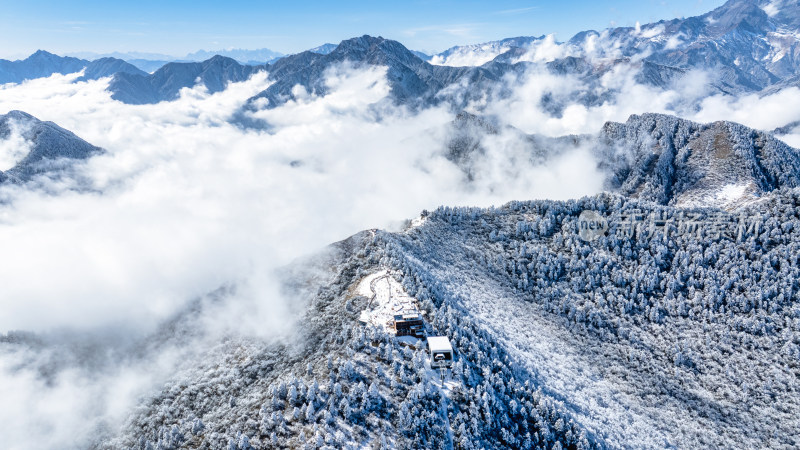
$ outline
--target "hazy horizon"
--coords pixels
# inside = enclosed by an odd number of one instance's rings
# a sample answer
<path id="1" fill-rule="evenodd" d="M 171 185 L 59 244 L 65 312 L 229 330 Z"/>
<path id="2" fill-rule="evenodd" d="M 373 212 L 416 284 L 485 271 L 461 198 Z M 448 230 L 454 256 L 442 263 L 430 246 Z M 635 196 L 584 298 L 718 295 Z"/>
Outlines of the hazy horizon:
<path id="1" fill-rule="evenodd" d="M 0 39 L 5 45 L 0 50 L 0 59 L 21 59 L 40 49 L 61 55 L 89 52 L 103 54 L 117 52 L 153 53 L 178 57 L 201 50 L 242 49 L 267 49 L 286 54 L 296 53 L 327 43 L 337 43 L 352 37 L 368 34 L 398 40 L 411 49 L 434 54 L 456 45 L 467 45 L 517 36 L 534 36 L 555 34 L 557 39 L 563 41 L 584 30 L 623 26 L 702 14 L 724 4 L 719 0 L 682 0 L 675 2 L 635 2 L 629 0 L 599 3 L 579 0 L 555 3 L 504 0 L 488 4 L 480 2 L 415 2 L 398 5 L 378 5 L 352 1 L 343 3 L 307 2 L 289 5 L 238 1 L 232 4 L 218 5 L 211 2 L 126 2 L 113 4 L 36 1 L 6 5 L 0 23 Z"/>

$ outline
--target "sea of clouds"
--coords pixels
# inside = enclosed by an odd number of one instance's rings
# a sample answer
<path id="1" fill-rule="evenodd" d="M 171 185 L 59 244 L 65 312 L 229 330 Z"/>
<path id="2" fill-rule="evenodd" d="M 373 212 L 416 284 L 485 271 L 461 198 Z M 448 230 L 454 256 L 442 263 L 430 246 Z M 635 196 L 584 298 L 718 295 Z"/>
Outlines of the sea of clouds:
<path id="1" fill-rule="evenodd" d="M 8 345 L 0 353 L 0 440 L 6 448 L 82 448 L 103 430 L 113 434 L 139 401 L 172 376 L 182 358 L 229 334 L 268 340 L 290 334 L 297 307 L 279 293 L 274 270 L 366 228 L 397 228 L 402 221 L 441 205 L 498 205 L 511 200 L 574 198 L 602 191 L 604 178 L 588 147 L 569 148 L 542 164 L 533 161 L 519 133 L 503 128 L 483 141 L 486 151 L 475 159 L 475 177 L 469 180 L 462 169 L 446 157 L 447 129 L 454 117 L 446 105 L 414 111 L 384 102 L 389 93 L 385 68 L 342 65 L 327 72 L 328 95 L 320 97 L 297 90 L 297 100 L 276 108 L 245 113 L 266 125 L 258 129 L 242 127 L 235 121 L 247 99 L 270 85 L 265 73 L 211 95 L 201 87 L 182 90 L 180 99 L 155 105 L 126 105 L 111 99 L 107 79 L 76 83 L 77 74 L 33 80 L 17 85 L 0 86 L 0 113 L 18 109 L 63 127 L 106 151 L 77 168 L 75 181 L 40 179 L 35 186 L 0 186 L 0 287 L 0 334 L 19 329 L 34 332 L 36 345 Z M 607 73 L 600 88 L 618 91 L 613 100 L 594 107 L 569 101 L 576 92 L 586 88 L 577 78 L 552 75 L 539 63 L 522 76 L 504 81 L 511 95 L 470 105 L 468 110 L 490 116 L 525 133 L 553 136 L 597 133 L 605 121 L 625 121 L 629 115 L 650 112 L 670 113 L 701 122 L 732 120 L 765 131 L 800 120 L 800 89 L 790 88 L 769 96 L 750 95 L 735 97 L 714 94 L 708 86 L 714 75 L 696 71 L 667 91 L 635 83 L 636 61 Z M 230 285 L 236 287 L 203 323 L 209 328 L 202 342 L 176 343 L 132 357 L 132 349 L 195 300 Z M 525 60 L 540 63 L 569 53 L 550 38 L 534 46 Z M 9 166 L 30 145 L 15 138 L 0 143 L 0 160 Z M 567 105 L 558 116 L 541 106 L 545 94 L 562 99 Z M 800 130 L 782 137 L 790 144 L 800 146 Z M 483 55 L 460 55 L 467 61 L 483 61 Z"/>

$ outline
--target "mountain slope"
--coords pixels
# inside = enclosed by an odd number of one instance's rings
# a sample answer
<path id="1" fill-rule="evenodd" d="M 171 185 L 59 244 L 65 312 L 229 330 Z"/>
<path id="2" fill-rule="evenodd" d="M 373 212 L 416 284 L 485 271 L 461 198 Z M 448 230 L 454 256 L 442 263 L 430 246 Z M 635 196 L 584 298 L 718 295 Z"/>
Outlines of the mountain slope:
<path id="1" fill-rule="evenodd" d="M 455 46 L 430 57 L 429 62 L 436 65 L 442 65 L 459 67 L 460 66 L 479 66 L 492 60 L 498 56 L 517 49 L 525 51 L 532 43 L 545 39 L 545 36 L 535 37 L 524 36 L 522 37 L 516 37 L 476 44 L 459 46 Z"/>
<path id="2" fill-rule="evenodd" d="M 78 81 L 95 80 L 101 78 L 112 76 L 118 73 L 125 73 L 133 75 L 146 75 L 146 73 L 135 66 L 125 61 L 118 59 L 107 57 L 89 62 L 84 69 L 84 75 L 76 80 Z"/>
<path id="3" fill-rule="evenodd" d="M 379 37 L 364 36 L 343 41 L 336 49 L 325 55 L 309 52 L 289 56 L 281 59 L 267 69 L 274 84 L 249 100 L 251 106 L 260 99 L 268 100 L 267 107 L 274 107 L 296 98 L 292 91 L 298 85 L 304 87 L 308 92 L 323 95 L 327 94 L 326 77 L 327 71 L 337 65 L 347 61 L 357 65 L 378 65 L 387 67 L 387 77 L 393 101 L 413 107 L 435 104 L 444 99 L 439 94 L 447 87 L 463 81 L 470 86 L 455 93 L 444 94 L 447 99 L 462 105 L 474 97 L 479 97 L 505 74 L 523 70 L 522 66 L 502 63 L 491 63 L 481 67 L 455 67 L 435 66 L 426 62 L 397 42 Z"/>
<path id="4" fill-rule="evenodd" d="M 143 72 L 134 66 L 122 60 L 114 58 L 103 58 L 92 62 L 72 57 L 63 57 L 40 50 L 24 60 L 14 61 L 0 60 L 0 83 L 19 83 L 26 80 L 48 77 L 54 74 L 69 74 L 79 72 L 85 69 L 84 75 L 77 80 L 80 81 L 93 80 L 113 75 L 118 72 L 124 72 L 134 74 L 143 74 Z"/>
<path id="5" fill-rule="evenodd" d="M 606 179 L 605 188 L 632 198 L 673 206 L 711 206 L 732 209 L 763 198 L 776 190 L 800 187 L 800 150 L 791 147 L 770 134 L 730 122 L 700 124 L 673 116 L 652 113 L 632 116 L 624 123 L 607 122 L 597 134 L 554 137 L 528 135 L 513 127 L 498 127 L 495 120 L 461 112 L 447 130 L 446 157 L 462 169 L 469 180 L 481 176 L 481 159 L 487 152 L 485 141 L 492 136 L 503 133 L 515 143 L 521 143 L 526 150 L 529 161 L 535 164 L 544 164 L 568 152 L 583 148 L 590 149 Z"/>
<path id="6" fill-rule="evenodd" d="M 560 411 L 559 404 L 536 390 L 505 355 L 505 351 L 467 319 L 459 320 L 460 332 L 469 346 L 462 349 L 456 375 L 443 389 L 438 374 L 427 368 L 425 351 L 401 342 L 378 328 L 364 328 L 358 321 L 359 312 L 371 302 L 356 288 L 369 275 L 382 269 L 380 261 L 385 257 L 386 240 L 371 230 L 331 246 L 327 251 L 291 266 L 283 274 L 284 290 L 303 311 L 295 333 L 287 339 L 268 341 L 232 336 L 221 341 L 196 345 L 200 327 L 195 326 L 203 309 L 227 300 L 224 292 L 201 301 L 162 328 L 147 346 L 173 345 L 177 338 L 188 339 L 190 349 L 185 362 L 166 386 L 133 414 L 120 435 L 94 443 L 97 448 L 299 448 L 305 445 L 335 448 L 392 445 L 396 448 L 451 449 L 454 444 L 467 448 L 504 448 L 512 440 L 527 445 L 596 448 L 601 447 Z M 439 331 L 450 317 L 432 304 L 425 303 L 429 313 L 438 319 L 430 323 L 430 332 Z M 490 373 L 483 366 L 487 355 L 494 355 Z M 26 344 L 10 335 L 8 346 Z M 481 421 L 456 425 L 472 418 Z"/>
<path id="7" fill-rule="evenodd" d="M 731 122 L 718 122 L 703 125 L 674 117 L 656 114 L 632 115 L 625 124 L 607 123 L 600 134 L 601 143 L 608 149 L 615 149 L 618 166 L 614 167 L 607 153 L 601 150 L 601 159 L 614 170 L 610 186 L 624 194 L 664 204 L 679 205 L 714 205 L 729 207 L 761 197 L 765 194 L 780 188 L 792 188 L 800 186 L 800 152 L 770 135 Z"/>
<path id="8" fill-rule="evenodd" d="M 86 66 L 87 61 L 69 57 L 61 57 L 45 51 L 39 50 L 24 60 L 12 61 L 0 60 L 0 83 L 18 83 L 26 80 L 51 76 L 56 73 L 61 74 L 67 74 L 79 72 Z"/>
<path id="9" fill-rule="evenodd" d="M 711 75 L 711 92 L 731 94 L 764 91 L 773 87 L 791 85 L 800 72 L 800 29 L 793 17 L 799 14 L 798 7 L 790 2 L 767 2 L 763 0 L 731 0 L 724 5 L 702 16 L 659 22 L 640 26 L 581 32 L 564 45 L 544 37 L 519 37 L 470 46 L 455 47 L 432 58 L 430 63 L 397 42 L 378 37 L 364 36 L 343 41 L 337 46 L 326 44 L 310 51 L 284 57 L 265 67 L 275 84 L 248 101 L 251 109 L 260 98 L 270 108 L 295 99 L 293 89 L 298 86 L 311 93 L 323 96 L 327 91 L 325 76 L 329 69 L 346 61 L 356 66 L 386 66 L 392 101 L 415 108 L 449 101 L 456 110 L 466 107 L 470 100 L 483 99 L 503 90 L 501 78 L 522 74 L 529 68 L 543 64 L 554 75 L 575 75 L 581 83 L 579 91 L 562 98 L 545 94 L 544 108 L 557 116 L 572 102 L 588 105 L 600 105 L 614 98 L 620 87 L 610 87 L 604 78 L 619 71 L 633 71 L 637 82 L 663 89 L 672 89 L 689 71 L 702 70 Z M 169 87 L 155 77 L 146 79 L 121 75 L 110 88 L 116 98 L 127 103 L 150 103 L 174 99 L 178 89 L 192 85 L 187 76 L 175 75 L 182 80 Z M 238 77 L 225 73 L 202 77 L 204 84 L 222 86 Z M 161 68 L 170 72 L 179 70 L 177 66 Z M 194 74 L 203 70 L 191 69 Z"/>
<path id="10" fill-rule="evenodd" d="M 224 56 L 235 60 L 241 64 L 246 65 L 258 65 L 267 63 L 279 59 L 284 54 L 265 48 L 253 50 L 241 49 L 233 49 L 210 51 L 201 50 L 187 55 L 181 60 L 201 62 L 212 58 L 215 56 Z"/>
<path id="11" fill-rule="evenodd" d="M 795 252 L 798 240 L 798 194 L 794 192 L 746 212 L 742 230 L 738 216 L 727 216 L 714 209 L 689 211 L 613 196 L 601 196 L 565 202 L 513 202 L 501 208 L 442 208 L 427 216 L 424 224 L 401 234 L 386 235 L 393 266 L 402 268 L 410 292 L 424 292 L 439 309 L 451 310 L 447 318 L 469 317 L 496 342 L 543 393 L 562 402 L 575 423 L 611 448 L 748 448 L 752 447 L 791 448 L 798 446 L 795 415 L 800 411 L 800 394 L 795 380 L 800 373 L 800 334 L 796 301 L 800 265 Z M 579 215 L 585 210 L 595 211 L 610 222 L 609 234 L 590 244 L 578 238 Z M 628 215 L 643 217 L 642 229 L 630 236 L 623 220 Z M 680 231 L 690 211 L 701 224 L 697 232 Z M 446 334 L 452 337 L 461 333 L 450 321 Z M 651 216 L 666 225 L 648 228 Z"/>
<path id="12" fill-rule="evenodd" d="M 337 44 L 330 43 L 326 43 L 317 47 L 307 50 L 310 51 L 310 52 L 323 55 L 331 53 L 332 51 L 336 49 L 337 45 Z"/>
<path id="13" fill-rule="evenodd" d="M 67 167 L 75 161 L 84 160 L 102 152 L 100 148 L 93 146 L 66 130 L 51 122 L 43 122 L 28 114 L 20 111 L 12 111 L 7 114 L 0 116 L 0 140 L 3 144 L 3 151 L 16 153 L 5 163 L 13 165 L 0 172 L 0 181 L 23 182 L 29 180 L 36 175 L 51 172 L 57 172 Z"/>
<path id="14" fill-rule="evenodd" d="M 758 91 L 800 73 L 800 27 L 796 18 L 800 15 L 800 7 L 796 2 L 759 0 L 730 0 L 722 6 L 704 15 L 683 19 L 663 20 L 659 22 L 635 27 L 614 28 L 601 33 L 594 31 L 581 32 L 570 40 L 571 45 L 582 46 L 590 40 L 599 40 L 614 46 L 614 51 L 627 57 L 649 52 L 645 60 L 666 66 L 684 69 L 702 69 L 712 71 L 717 78 L 714 84 L 727 93 Z"/>
<path id="15" fill-rule="evenodd" d="M 130 104 L 152 104 L 164 101 L 175 100 L 182 88 L 195 86 L 198 82 L 202 84 L 212 93 L 222 91 L 228 83 L 244 81 L 257 72 L 265 69 L 261 66 L 252 66 L 242 65 L 233 59 L 221 56 L 216 56 L 208 60 L 198 63 L 170 63 L 165 65 L 152 74 L 148 75 L 124 73 L 116 74 L 109 85 L 108 89 L 112 94 L 112 98 Z"/>
<path id="16" fill-rule="evenodd" d="M 322 255 L 302 261 L 283 272 L 284 290 L 302 311 L 295 335 L 275 341 L 229 336 L 219 341 L 203 341 L 198 314 L 228 299 L 224 292 L 199 302 L 161 328 L 146 346 L 155 347 L 183 342 L 190 350 L 163 389 L 142 403 L 119 434 L 99 429 L 97 448 L 269 448 L 379 446 L 385 441 L 399 448 L 553 448 L 643 448 L 792 448 L 798 445 L 795 419 L 800 410 L 800 394 L 795 380 L 800 374 L 800 312 L 793 297 L 800 291 L 798 192 L 785 192 L 744 216 L 759 223 L 738 233 L 716 235 L 710 223 L 721 220 L 719 209 L 682 210 L 610 194 L 570 201 L 513 202 L 500 208 L 442 208 L 424 215 L 420 224 L 398 233 L 367 231 L 335 245 Z M 425 310 L 427 333 L 449 336 L 458 358 L 444 385 L 426 365 L 427 355 L 377 328 L 359 324 L 359 313 L 371 304 L 360 288 L 372 274 L 384 271 Z M 583 210 L 592 210 L 611 221 L 610 233 L 589 244 L 578 238 L 579 216 Z M 658 217 L 666 226 L 627 235 L 620 218 L 628 213 Z M 681 232 L 678 225 L 689 211 L 705 226 L 697 233 Z M 27 344 L 15 335 L 0 340 L 0 349 Z M 739 216 L 723 217 L 736 230 Z"/>

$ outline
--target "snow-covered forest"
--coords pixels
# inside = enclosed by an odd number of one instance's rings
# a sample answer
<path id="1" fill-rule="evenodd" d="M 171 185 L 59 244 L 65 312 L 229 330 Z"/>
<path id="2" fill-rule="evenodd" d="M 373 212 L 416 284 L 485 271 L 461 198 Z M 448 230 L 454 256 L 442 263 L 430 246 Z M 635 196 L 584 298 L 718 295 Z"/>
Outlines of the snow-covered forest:
<path id="1" fill-rule="evenodd" d="M 800 7 L 795 0 L 718 0 L 711 6 L 687 0 L 694 16 L 644 23 L 582 24 L 571 37 L 525 28 L 530 35 L 477 38 L 470 33 L 491 22 L 503 33 L 520 18 L 665 12 L 666 3 L 639 2 L 627 9 L 586 2 L 524 6 L 519 0 L 460 3 L 457 13 L 473 14 L 474 23 L 401 28 L 365 26 L 371 20 L 330 20 L 340 3 L 321 3 L 315 8 L 250 2 L 245 7 L 197 4 L 194 13 L 212 15 L 213 26 L 194 26 L 184 10 L 171 12 L 191 29 L 190 45 L 200 45 L 194 33 L 234 21 L 237 36 L 257 17 L 250 9 L 295 27 L 308 26 L 298 18 L 321 16 L 330 26 L 348 26 L 331 44 L 294 36 L 297 49 L 233 48 L 221 52 L 191 50 L 186 58 L 109 48 L 109 53 L 60 47 L 102 20 L 69 20 L 64 10 L 11 4 L 0 15 L 0 36 L 48 33 L 33 16 L 65 13 L 52 22 L 70 28 L 55 40 L 21 38 L 18 59 L 0 47 L 0 449 L 577 449 L 800 448 Z M 362 9 L 390 8 L 392 20 L 437 21 L 448 2 L 372 3 Z M 433 52 L 418 47 L 433 32 L 458 40 Z M 284 39 L 262 22 L 237 39 Z M 128 47 L 144 41 L 149 31 L 91 44 Z M 150 21 L 125 15 L 124 26 L 147 28 Z M 164 9 L 170 1 L 134 7 Z"/>
<path id="2" fill-rule="evenodd" d="M 564 202 L 548 201 L 513 202 L 498 208 L 439 208 L 402 232 L 367 231 L 333 246 L 327 253 L 286 270 L 286 289 L 308 302 L 295 339 L 270 343 L 233 337 L 183 363 L 183 369 L 133 416 L 121 437 L 94 442 L 98 448 L 484 448 L 723 447 L 730 442 L 787 449 L 797 445 L 798 377 L 800 370 L 800 309 L 795 301 L 799 288 L 798 192 L 784 191 L 745 213 L 761 222 L 737 235 L 718 234 L 711 228 L 687 233 L 668 220 L 687 211 L 613 195 L 602 195 Z M 404 345 L 382 329 L 357 322 L 368 299 L 355 290 L 361 279 L 387 268 L 427 314 L 429 333 L 450 336 L 458 358 L 443 386 L 427 364 L 427 352 Z M 612 213 L 626 211 L 659 215 L 668 225 L 631 235 L 613 222 Z M 611 218 L 609 234 L 589 243 L 578 237 L 577 218 L 586 209 Z M 709 207 L 690 211 L 699 222 L 737 217 Z M 194 328 L 190 311 L 179 327 Z"/>
<path id="3" fill-rule="evenodd" d="M 798 378 L 800 371 L 800 307 L 798 303 L 798 192 L 788 191 L 742 213 L 762 224 L 727 236 L 711 227 L 692 232 L 677 229 L 677 217 L 683 210 L 607 195 L 565 202 L 513 202 L 498 209 L 441 208 L 431 214 L 424 225 L 401 235 L 386 235 L 390 261 L 404 272 L 408 284 L 417 288 L 438 307 L 450 334 L 460 333 L 457 318 L 467 314 L 479 319 L 486 333 L 514 359 L 524 376 L 553 398 L 563 400 L 562 409 L 600 443 L 615 447 L 724 447 L 731 441 L 747 446 L 792 447 L 797 446 Z M 667 225 L 633 235 L 611 223 L 608 235 L 589 243 L 578 237 L 577 218 L 584 209 L 607 215 L 628 211 L 658 215 Z M 720 211 L 710 208 L 691 211 L 701 224 L 719 220 Z"/>

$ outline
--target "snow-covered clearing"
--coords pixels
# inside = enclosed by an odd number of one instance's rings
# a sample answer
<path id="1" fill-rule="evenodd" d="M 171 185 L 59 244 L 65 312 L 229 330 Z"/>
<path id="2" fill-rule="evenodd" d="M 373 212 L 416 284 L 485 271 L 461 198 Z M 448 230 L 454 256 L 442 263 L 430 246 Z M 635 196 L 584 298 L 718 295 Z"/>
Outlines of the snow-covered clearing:
<path id="1" fill-rule="evenodd" d="M 367 309 L 361 312 L 360 321 L 364 323 L 383 328 L 386 332 L 395 333 L 393 322 L 395 315 L 412 314 L 421 314 L 417 306 L 416 299 L 408 295 L 401 285 L 385 269 L 366 277 L 360 282 L 357 288 L 357 293 L 370 299 Z M 419 340 L 409 336 L 400 336 L 400 340 L 411 345 L 416 345 Z"/>

